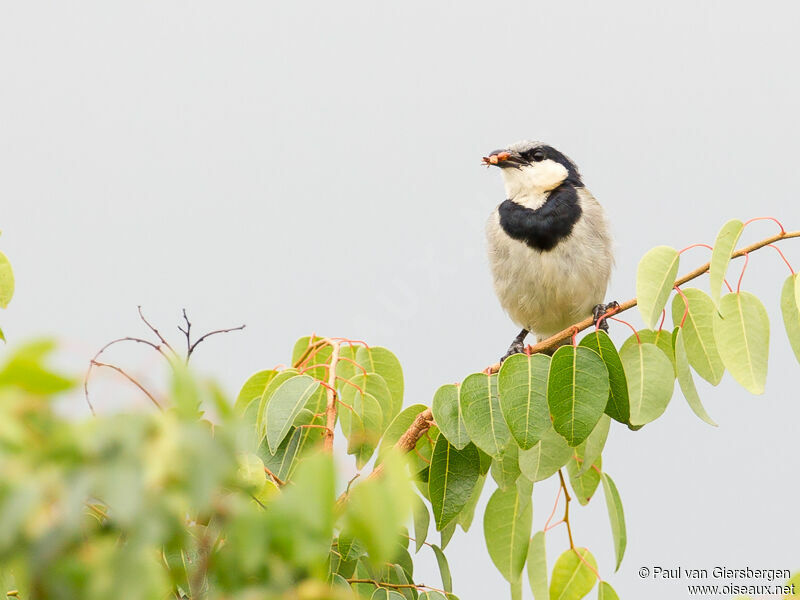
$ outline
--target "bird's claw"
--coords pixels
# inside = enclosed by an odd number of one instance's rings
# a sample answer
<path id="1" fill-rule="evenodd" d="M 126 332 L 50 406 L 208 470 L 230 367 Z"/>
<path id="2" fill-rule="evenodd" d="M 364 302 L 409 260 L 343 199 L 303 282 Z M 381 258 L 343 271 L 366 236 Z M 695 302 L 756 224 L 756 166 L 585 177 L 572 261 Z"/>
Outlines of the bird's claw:
<path id="1" fill-rule="evenodd" d="M 499 362 L 502 364 L 506 359 L 515 354 L 525 353 L 525 346 L 523 341 L 515 340 L 509 347 L 506 353 L 501 358 Z"/>
<path id="2" fill-rule="evenodd" d="M 615 313 L 619 307 L 619 303 L 617 301 L 613 301 L 606 304 L 599 304 L 595 305 L 592 311 L 593 319 L 593 324 L 607 333 L 609 328 L 605 317 Z"/>
<path id="3" fill-rule="evenodd" d="M 525 353 L 525 348 L 524 341 L 526 337 L 529 332 L 524 328 L 517 336 L 511 344 L 508 349 L 506 353 L 500 360 L 501 365 L 508 357 L 514 354 Z"/>

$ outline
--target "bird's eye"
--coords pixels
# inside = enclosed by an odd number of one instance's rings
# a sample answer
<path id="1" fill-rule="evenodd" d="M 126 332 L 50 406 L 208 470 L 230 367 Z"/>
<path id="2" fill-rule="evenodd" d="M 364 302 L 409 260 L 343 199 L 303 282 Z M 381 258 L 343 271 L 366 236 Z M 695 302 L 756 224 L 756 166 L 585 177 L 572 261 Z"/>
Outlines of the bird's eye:
<path id="1" fill-rule="evenodd" d="M 537 150 L 534 150 L 531 156 L 533 160 L 538 162 L 543 160 L 545 159 L 545 155 L 544 151 L 540 149 L 535 149 Z"/>

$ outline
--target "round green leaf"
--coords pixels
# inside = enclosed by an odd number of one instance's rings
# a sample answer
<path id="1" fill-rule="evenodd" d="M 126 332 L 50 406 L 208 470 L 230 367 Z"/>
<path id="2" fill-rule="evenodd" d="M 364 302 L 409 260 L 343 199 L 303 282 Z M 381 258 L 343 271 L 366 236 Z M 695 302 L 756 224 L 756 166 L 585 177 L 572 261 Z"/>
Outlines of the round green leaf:
<path id="1" fill-rule="evenodd" d="M 716 238 L 713 249 L 709 272 L 709 282 L 712 299 L 715 305 L 719 304 L 723 282 L 725 277 L 732 253 L 744 227 L 743 223 L 739 220 L 731 220 L 723 225 Z"/>
<path id="2" fill-rule="evenodd" d="M 595 428 L 587 439 L 575 449 L 575 453 L 579 461 L 578 475 L 583 475 L 595 462 L 601 455 L 607 439 L 610 428 L 610 419 L 607 414 L 602 416 Z"/>
<path id="3" fill-rule="evenodd" d="M 519 452 L 519 466 L 522 474 L 532 482 L 542 481 L 550 477 L 566 464 L 573 455 L 574 450 L 568 444 L 565 439 L 558 434 L 551 428 L 533 448 Z"/>
<path id="4" fill-rule="evenodd" d="M 475 373 L 467 377 L 461 385 L 460 394 L 461 411 L 468 435 L 478 448 L 493 457 L 497 457 L 508 444 L 511 437 L 510 432 L 501 413 L 497 391 L 497 375 L 490 376 L 483 373 Z"/>
<path id="5" fill-rule="evenodd" d="M 534 600 L 549 600 L 548 585 L 548 573 L 546 561 L 546 553 L 545 534 L 543 531 L 539 531 L 531 538 L 528 551 L 526 569 L 530 587 L 533 594 Z"/>
<path id="6" fill-rule="evenodd" d="M 530 356 L 523 354 L 516 354 L 509 357 L 504 361 L 498 374 L 498 388 L 501 411 L 511 433 L 520 448 L 528 449 L 538 442 L 544 432 L 550 429 L 551 425 L 546 391 L 550 360 L 549 356 L 541 354 Z"/>
<path id="7" fill-rule="evenodd" d="M 472 491 L 469 500 L 457 517 L 457 522 L 464 532 L 468 531 L 474 518 L 475 510 L 485 483 L 486 478 L 486 474 L 480 474 Z"/>
<path id="8" fill-rule="evenodd" d="M 449 524 L 467 504 L 479 475 L 479 458 L 476 448 L 471 443 L 461 450 L 452 446 L 444 435 L 440 434 L 436 439 L 431 461 L 428 484 L 428 491 L 432 506 L 436 529 L 440 531 Z"/>
<path id="9" fill-rule="evenodd" d="M 235 409 L 238 414 L 243 414 L 249 404 L 262 396 L 268 384 L 279 372 L 272 370 L 262 370 L 250 376 L 243 385 L 239 393 L 235 402 Z"/>
<path id="10" fill-rule="evenodd" d="M 680 294 L 673 297 L 672 310 L 673 323 L 677 327 L 683 322 L 684 339 L 685 347 L 689 363 L 701 377 L 713 385 L 719 384 L 724 373 L 724 366 L 718 350 L 714 335 L 713 322 L 716 309 L 713 300 L 701 290 L 694 288 L 682 289 L 689 306 L 685 321 L 683 317 L 686 310 L 686 304 Z"/>
<path id="11" fill-rule="evenodd" d="M 319 386 L 319 382 L 307 375 L 298 375 L 288 379 L 275 390 L 267 405 L 264 423 L 266 438 L 270 451 L 274 454 L 300 412 L 304 408 L 307 401 Z"/>
<path id="12" fill-rule="evenodd" d="M 15 286 L 15 282 L 12 267 L 7 257 L 0 251 L 0 308 L 6 308 L 13 297 Z"/>
<path id="13" fill-rule="evenodd" d="M 519 449 L 515 442 L 510 442 L 501 455 L 493 460 L 491 468 L 491 473 L 493 478 L 500 488 L 505 490 L 514 485 L 520 474 L 518 459 Z"/>
<path id="14" fill-rule="evenodd" d="M 629 390 L 630 405 L 631 411 L 630 423 L 635 426 L 641 426 L 654 420 L 663 414 L 672 396 L 675 379 L 673 366 L 669 359 L 660 348 L 653 344 L 647 343 L 638 344 L 634 343 L 623 347 L 620 352 L 620 357 L 626 372 Z"/>
<path id="15" fill-rule="evenodd" d="M 673 340 L 676 360 L 677 376 L 680 388 L 689 405 L 692 410 L 700 419 L 709 424 L 715 427 L 718 426 L 708 414 L 702 404 L 693 379 L 688 359 L 684 341 L 684 330 L 676 326 Z"/>
<path id="16" fill-rule="evenodd" d="M 550 587 L 550 600 L 579 600 L 583 598 L 591 591 L 597 579 L 597 563 L 592 554 L 585 548 L 577 548 L 568 550 L 561 554 L 554 565 Z"/>
<path id="17" fill-rule="evenodd" d="M 391 422 L 397 413 L 393 413 L 392 397 L 387 384 L 381 375 L 374 373 L 364 374 L 360 372 L 351 377 L 348 383 L 344 383 L 341 387 L 340 395 L 342 402 L 350 406 L 360 403 L 362 393 L 371 397 L 380 406 L 382 418 L 378 433 L 382 433 Z M 340 412 L 348 409 L 340 404 Z"/>
<path id="18" fill-rule="evenodd" d="M 510 582 L 518 581 L 525 563 L 531 529 L 532 515 L 532 505 L 530 493 L 521 492 L 516 485 L 506 490 L 497 489 L 488 502 L 484 515 L 484 534 L 489 554 L 495 565 L 506 580 Z"/>
<path id="19" fill-rule="evenodd" d="M 382 347 L 373 347 L 367 348 L 359 346 L 356 352 L 356 362 L 365 368 L 368 373 L 375 373 L 381 376 L 386 383 L 391 396 L 391 401 L 389 413 L 391 419 L 400 412 L 403 403 L 404 387 L 404 378 L 401 364 L 395 355 L 387 349 Z"/>
<path id="20" fill-rule="evenodd" d="M 680 260 L 680 256 L 676 249 L 666 246 L 658 246 L 647 252 L 640 260 L 637 271 L 636 290 L 638 307 L 644 321 L 650 328 L 654 327 L 661 315 L 675 282 Z"/>
<path id="21" fill-rule="evenodd" d="M 577 446 L 587 438 L 604 412 L 609 397 L 609 380 L 607 368 L 601 357 L 594 351 L 585 347 L 561 346 L 552 357 L 548 378 L 547 397 L 554 430 L 565 438 L 570 446 Z"/>
<path id="22" fill-rule="evenodd" d="M 347 396 L 348 406 L 340 405 L 339 414 L 343 433 L 348 440 L 348 453 L 355 456 L 358 468 L 362 467 L 371 457 L 381 438 L 384 427 L 384 419 L 382 406 L 378 399 L 381 392 L 387 393 L 383 383 L 383 387 L 378 386 L 378 397 L 375 392 L 375 387 L 364 387 L 364 394 L 356 390 L 352 395 Z M 377 375 L 371 374 L 366 377 L 373 377 L 380 378 Z M 384 400 L 388 397 L 383 395 Z"/>
<path id="23" fill-rule="evenodd" d="M 623 509 L 620 497 L 616 486 L 611 478 L 608 474 L 603 473 L 602 478 L 603 488 L 611 526 L 614 544 L 616 561 L 616 566 L 615 570 L 618 570 L 623 558 L 626 549 L 627 537 L 625 521 Z"/>
<path id="24" fill-rule="evenodd" d="M 781 296 L 781 309 L 786 332 L 796 358 L 800 363 L 800 301 L 797 294 L 800 294 L 800 275 L 795 274 L 787 278 L 783 286 Z"/>
<path id="25" fill-rule="evenodd" d="M 748 292 L 740 292 L 724 296 L 719 303 L 719 312 L 714 319 L 715 336 L 723 363 L 737 382 L 750 392 L 756 394 L 763 393 L 766 379 L 769 345 L 769 322 L 766 310 L 758 298 Z"/>
<path id="26" fill-rule="evenodd" d="M 615 591 L 609 583 L 605 581 L 600 581 L 598 589 L 598 600 L 619 600 L 619 596 L 617 595 Z"/>
<path id="27" fill-rule="evenodd" d="M 405 597 L 397 591 L 387 589 L 387 588 L 378 587 L 374 591 L 372 595 L 370 596 L 370 600 L 405 600 Z"/>
<path id="28" fill-rule="evenodd" d="M 638 336 L 631 336 L 625 341 L 620 349 L 620 353 L 623 348 L 641 343 L 647 343 L 655 345 L 660 348 L 666 357 L 670 359 L 673 367 L 673 376 L 677 376 L 677 370 L 675 362 L 672 331 L 665 329 L 655 330 L 647 329 L 637 330 Z"/>
<path id="29" fill-rule="evenodd" d="M 574 494 L 581 505 L 586 505 L 594 494 L 600 482 L 602 470 L 602 458 L 598 456 L 595 462 L 581 474 L 579 474 L 579 469 L 582 465 L 573 457 L 567 464 L 567 469 Z"/>
<path id="30" fill-rule="evenodd" d="M 605 363 L 609 376 L 609 398 L 604 412 L 618 422 L 625 424 L 629 423 L 630 411 L 626 376 L 616 348 L 608 335 L 602 329 L 586 335 L 578 345 L 587 347 L 598 353 Z"/>
<path id="31" fill-rule="evenodd" d="M 452 384 L 447 384 L 440 387 L 436 392 L 433 399 L 431 408 L 434 419 L 440 430 L 457 449 L 463 449 L 470 441 L 464 422 L 459 401 L 459 386 Z"/>

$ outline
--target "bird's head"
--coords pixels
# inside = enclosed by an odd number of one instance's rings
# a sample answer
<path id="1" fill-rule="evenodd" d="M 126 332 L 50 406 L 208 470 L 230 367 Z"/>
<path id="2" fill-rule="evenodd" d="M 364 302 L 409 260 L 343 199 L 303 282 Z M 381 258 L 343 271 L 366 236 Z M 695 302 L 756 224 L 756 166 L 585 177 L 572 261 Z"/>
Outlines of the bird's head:
<path id="1" fill-rule="evenodd" d="M 565 155 L 551 146 L 538 141 L 521 141 L 502 149 L 493 151 L 482 160 L 488 166 L 496 166 L 501 168 L 508 198 L 512 198 L 549 191 L 567 181 L 577 186 L 583 186 L 576 164 Z"/>

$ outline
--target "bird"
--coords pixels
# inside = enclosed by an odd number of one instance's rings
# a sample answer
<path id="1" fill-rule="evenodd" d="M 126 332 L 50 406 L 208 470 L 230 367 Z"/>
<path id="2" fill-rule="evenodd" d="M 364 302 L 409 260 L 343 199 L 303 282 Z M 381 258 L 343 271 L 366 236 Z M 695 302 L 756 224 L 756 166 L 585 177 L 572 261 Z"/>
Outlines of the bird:
<path id="1" fill-rule="evenodd" d="M 489 260 L 495 291 L 501 305 L 515 324 L 522 328 L 500 361 L 524 350 L 525 339 L 530 331 L 541 341 L 592 315 L 595 323 L 618 305 L 615 301 L 603 304 L 614 262 L 613 245 L 609 222 L 604 209 L 585 186 L 576 163 L 554 147 L 542 142 L 524 140 L 492 152 L 483 158 L 483 164 L 500 168 L 505 188 L 505 198 L 490 215 L 486 229 Z M 600 326 L 607 330 L 605 319 Z"/>

